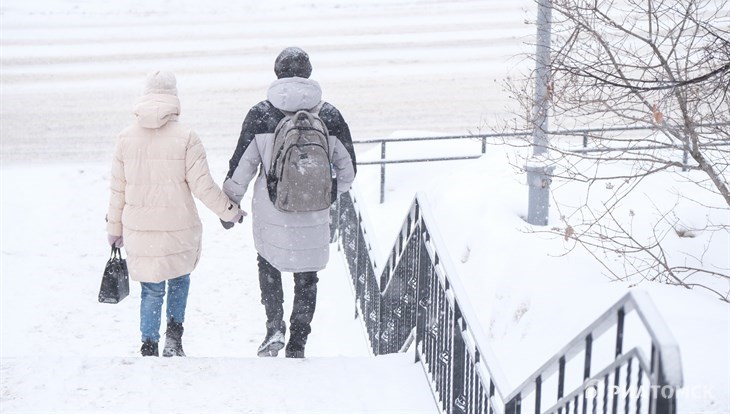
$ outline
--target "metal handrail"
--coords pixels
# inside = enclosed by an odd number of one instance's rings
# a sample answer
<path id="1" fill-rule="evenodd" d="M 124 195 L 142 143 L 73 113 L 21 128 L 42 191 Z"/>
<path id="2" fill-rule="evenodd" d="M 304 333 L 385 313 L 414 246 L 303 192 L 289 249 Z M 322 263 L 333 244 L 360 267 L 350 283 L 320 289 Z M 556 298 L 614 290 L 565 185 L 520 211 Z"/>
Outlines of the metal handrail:
<path id="1" fill-rule="evenodd" d="M 353 144 L 364 144 L 397 142 L 444 140 L 473 139 L 481 139 L 507 137 L 531 136 L 533 132 L 532 130 L 521 130 L 523 131 L 505 132 L 500 132 L 480 134 L 445 135 L 426 137 L 382 138 L 372 138 L 353 141 Z M 546 131 L 546 134 L 558 136 L 561 135 L 565 136 L 567 135 L 582 136 L 588 134 L 610 132 L 649 131 L 654 131 L 661 130 L 661 127 L 654 125 L 653 126 L 615 127 L 581 128 Z M 709 128 L 730 126 L 730 122 L 719 122 L 721 123 L 703 124 L 696 125 L 700 128 Z"/>
<path id="2" fill-rule="evenodd" d="M 679 347 L 671 332 L 646 292 L 633 291 L 626 294 L 533 373 L 508 396 L 508 413 L 520 413 L 519 408 L 509 408 L 520 404 L 524 396 L 535 392 L 540 383 L 548 377 L 558 374 L 560 384 L 565 380 L 565 364 L 582 352 L 587 355 L 584 364 L 582 381 L 590 379 L 592 343 L 611 328 L 616 327 L 616 343 L 615 354 L 617 359 L 609 367 L 620 367 L 618 358 L 623 355 L 624 319 L 632 311 L 636 312 L 652 342 L 651 361 L 641 353 L 636 354 L 639 363 L 650 368 L 645 371 L 652 373 L 651 384 L 670 387 L 676 389 L 683 387 L 683 380 Z M 657 404 L 666 404 L 672 408 L 676 404 L 674 399 L 663 399 L 659 394 Z M 558 399 L 563 397 L 559 394 Z"/>
<path id="3" fill-rule="evenodd" d="M 579 153 L 608 152 L 618 151 L 622 152 L 629 151 L 657 150 L 662 149 L 676 149 L 685 150 L 684 146 L 668 144 L 659 144 L 661 145 L 626 147 L 613 147 L 582 149 L 570 150 L 566 150 L 566 152 Z M 710 144 L 703 144 L 699 145 L 700 148 L 705 149 L 711 147 L 719 147 L 730 146 L 730 143 L 712 143 Z"/>
<path id="4" fill-rule="evenodd" d="M 444 243 L 437 229 L 426 197 L 420 194 L 415 197 L 388 258 L 380 270 L 375 264 L 371 245 L 367 237 L 365 212 L 354 193 L 344 193 L 336 205 L 335 223 L 340 247 L 344 253 L 356 300 L 356 307 L 366 330 L 373 355 L 401 352 L 409 348 L 406 344 L 413 340 L 417 360 L 423 367 L 442 412 L 520 414 L 523 403 L 531 394 L 535 397 L 536 413 L 567 412 L 572 403 L 576 413 L 578 404 L 584 409 L 587 405 L 585 381 L 592 380 L 608 389 L 610 378 L 619 385 L 619 375 L 626 372 L 626 384 L 632 381 L 670 388 L 671 393 L 655 393 L 649 396 L 649 413 L 672 414 L 676 412 L 676 390 L 683 385 L 679 347 L 646 293 L 633 291 L 627 294 L 578 335 L 509 394 L 504 393 L 510 388 L 489 345 L 488 338 L 481 330 L 478 315 L 472 308 L 465 288 L 462 284 L 448 255 L 442 255 Z M 652 348 L 650 360 L 637 348 L 623 352 L 624 316 L 635 311 L 652 341 Z M 591 376 L 592 341 L 616 326 L 616 344 L 614 360 L 597 374 Z M 566 363 L 582 352 L 585 358 L 581 379 L 584 385 L 565 395 Z M 559 385 L 555 405 L 559 410 L 541 411 L 542 382 L 557 373 Z M 639 371 L 632 373 L 633 360 L 638 362 Z M 582 402 L 577 399 L 579 393 L 584 395 Z M 613 408 L 619 403 L 614 395 Z M 604 413 L 608 404 L 604 397 Z"/>
<path id="5" fill-rule="evenodd" d="M 389 164 L 397 164 L 477 159 L 486 152 L 487 139 L 494 138 L 502 138 L 525 137 L 529 136 L 533 133 L 532 129 L 522 131 L 495 133 L 451 135 L 424 137 L 386 138 L 373 138 L 353 141 L 353 145 L 380 144 L 381 150 L 381 156 L 379 160 L 358 161 L 358 165 L 380 165 L 380 203 L 384 203 L 385 193 L 385 166 Z M 454 140 L 465 140 L 463 139 L 481 140 L 481 150 L 479 155 L 469 154 L 455 156 L 441 157 L 396 159 L 386 159 L 386 143 L 399 143 L 421 141 Z M 683 162 L 685 171 L 693 167 L 687 166 L 687 147 L 668 144 L 659 144 L 655 146 L 587 148 L 589 135 L 595 133 L 641 131 L 659 131 L 663 129 L 658 125 L 651 126 L 620 127 L 606 128 L 584 128 L 546 131 L 546 135 L 559 136 L 583 136 L 583 149 L 569 150 L 565 152 L 579 154 L 597 152 L 604 152 L 638 150 L 655 150 L 673 148 L 684 150 Z M 721 123 L 703 124 L 696 125 L 699 128 L 714 128 L 730 126 L 730 121 Z M 728 143 L 715 143 L 704 146 L 709 147 L 729 146 Z"/>
<path id="6" fill-rule="evenodd" d="M 358 166 L 363 165 L 377 165 L 388 164 L 411 163 L 415 163 L 437 161 L 465 160 L 472 159 L 476 159 L 481 157 L 481 155 L 463 155 L 465 156 L 442 157 L 420 158 L 411 159 L 391 160 L 386 160 L 386 159 L 375 161 L 358 161 Z"/>

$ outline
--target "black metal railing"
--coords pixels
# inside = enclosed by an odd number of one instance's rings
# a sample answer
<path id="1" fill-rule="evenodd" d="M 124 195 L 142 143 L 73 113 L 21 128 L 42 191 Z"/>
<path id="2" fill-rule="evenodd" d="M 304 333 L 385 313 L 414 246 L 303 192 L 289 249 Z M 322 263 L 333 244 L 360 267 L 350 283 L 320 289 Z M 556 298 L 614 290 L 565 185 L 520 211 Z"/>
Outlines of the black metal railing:
<path id="1" fill-rule="evenodd" d="M 423 196 L 417 196 L 411 206 L 388 258 L 382 266 L 376 265 L 367 232 L 368 221 L 365 211 L 352 193 L 344 193 L 337 203 L 334 216 L 337 238 L 345 256 L 356 299 L 356 307 L 363 322 L 374 356 L 406 350 L 411 343 L 415 343 L 416 360 L 422 364 L 441 411 L 447 413 L 519 414 L 523 412 L 568 414 L 651 413 L 674 414 L 676 410 L 676 390 L 683 385 L 679 348 L 646 293 L 632 292 L 627 294 L 509 394 L 505 393 L 509 386 L 482 332 L 478 316 L 471 308 L 467 293 L 456 274 L 448 256 L 442 255 L 443 245 Z M 601 359 L 595 342 L 605 343 L 607 332 L 616 332 L 609 357 Z M 638 338 L 649 337 L 651 349 L 650 359 L 646 358 L 635 337 L 627 342 L 627 333 Z M 626 330 L 627 315 L 633 318 L 630 332 Z M 581 355 L 583 364 L 579 367 L 574 360 Z M 593 374 L 597 364 L 604 364 Z"/>
<path id="2" fill-rule="evenodd" d="M 670 331 L 646 293 L 633 290 L 621 299 L 531 375 L 507 397 L 506 414 L 520 414 L 527 402 L 535 412 L 562 413 L 578 412 L 605 413 L 676 413 L 676 392 L 683 384 L 680 353 L 679 348 Z M 603 354 L 612 353 L 611 361 L 594 374 L 597 344 L 599 340 L 603 342 Z M 564 394 L 564 386 L 572 374 L 574 382 L 582 385 L 568 395 Z M 646 349 L 650 349 L 650 358 L 643 352 L 642 341 L 638 340 L 642 335 L 646 336 Z M 554 386 L 549 389 L 543 385 L 552 378 Z M 565 367 L 577 359 L 572 370 Z M 628 339 L 632 339 L 632 346 L 627 350 Z M 634 323 L 628 330 L 629 321 Z M 548 404 L 550 408 L 542 410 Z"/>
<path id="3" fill-rule="evenodd" d="M 363 213 L 355 207 L 356 199 L 347 193 L 338 200 L 340 229 L 339 241 L 345 255 L 357 302 L 357 308 L 363 319 L 372 350 L 375 355 L 397 352 L 407 340 L 415 326 L 417 291 L 417 277 L 416 273 L 407 274 L 408 269 L 417 268 L 419 243 L 415 240 L 419 234 L 416 230 L 418 208 L 412 209 L 407 219 L 384 269 L 376 275 L 377 265 L 372 257 L 365 227 Z"/>
<path id="4" fill-rule="evenodd" d="M 375 263 L 367 236 L 364 212 L 358 205 L 357 198 L 346 192 L 339 201 L 339 241 L 344 252 L 354 288 L 357 305 L 367 332 L 373 354 L 377 355 L 398 352 L 411 340 L 415 341 L 417 358 L 421 361 L 429 376 L 432 389 L 444 412 L 487 413 L 502 413 L 503 399 L 497 384 L 504 381 L 498 371 L 490 371 L 490 366 L 497 368 L 496 363 L 486 364 L 493 357 L 481 349 L 480 343 L 485 343 L 478 324 L 470 324 L 477 319 L 473 311 L 454 294 L 454 287 L 445 273 L 441 258 L 434 247 L 432 237 L 424 219 L 418 197 L 412 204 L 392 250 L 381 270 Z"/>

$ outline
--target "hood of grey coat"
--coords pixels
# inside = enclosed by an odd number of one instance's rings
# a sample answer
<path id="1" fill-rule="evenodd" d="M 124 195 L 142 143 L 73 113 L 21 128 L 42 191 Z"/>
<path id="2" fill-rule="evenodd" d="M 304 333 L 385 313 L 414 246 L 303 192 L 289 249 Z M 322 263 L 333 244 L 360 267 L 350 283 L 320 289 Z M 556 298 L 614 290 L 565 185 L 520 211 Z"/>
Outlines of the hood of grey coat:
<path id="1" fill-rule="evenodd" d="M 165 125 L 172 120 L 176 120 L 180 112 L 180 104 L 179 100 L 176 96 L 169 94 L 148 94 L 141 97 L 134 108 L 134 113 L 140 126 L 150 129 L 158 129 Z"/>
<path id="2" fill-rule="evenodd" d="M 269 88 L 267 95 L 267 99 L 271 102 L 273 106 L 280 110 L 290 112 L 295 112 L 304 109 L 309 109 L 313 108 L 319 104 L 322 98 L 322 93 L 320 85 L 315 81 L 310 79 L 295 77 L 279 79 L 273 82 Z"/>

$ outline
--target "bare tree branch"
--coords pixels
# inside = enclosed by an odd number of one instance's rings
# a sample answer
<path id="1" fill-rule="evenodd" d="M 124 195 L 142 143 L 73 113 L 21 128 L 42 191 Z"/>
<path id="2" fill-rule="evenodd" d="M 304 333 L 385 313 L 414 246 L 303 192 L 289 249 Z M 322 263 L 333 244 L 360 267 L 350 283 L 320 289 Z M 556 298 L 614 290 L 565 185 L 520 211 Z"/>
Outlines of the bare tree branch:
<path id="1" fill-rule="evenodd" d="M 724 0 L 552 0 L 553 16 L 551 79 L 551 124 L 569 129 L 583 127 L 654 127 L 650 132 L 613 133 L 606 131 L 586 133 L 581 136 L 551 136 L 547 162 L 554 167 L 553 180 L 555 190 L 569 183 L 586 183 L 583 205 L 568 205 L 556 198 L 565 228 L 554 228 L 547 232 L 573 243 L 567 251 L 582 247 L 598 260 L 614 280 L 632 280 L 637 277 L 690 288 L 701 287 L 727 302 L 730 291 L 730 267 L 706 262 L 709 241 L 702 253 L 686 253 L 671 246 L 695 233 L 680 228 L 671 206 L 664 206 L 650 202 L 656 211 L 651 223 L 641 222 L 642 233 L 635 229 L 633 210 L 626 216 L 628 201 L 642 184 L 656 174 L 674 174 L 677 180 L 710 192 L 713 201 L 702 202 L 677 196 L 683 205 L 692 204 L 705 210 L 708 215 L 724 212 L 730 217 L 730 91 L 730 1 Z M 507 86 L 508 93 L 521 107 L 517 118 L 510 123 L 527 129 L 532 123 L 532 74 L 522 83 L 512 80 Z M 708 223 L 693 231 L 710 241 L 718 233 L 726 243 L 730 220 Z M 591 200 L 605 191 L 610 195 L 601 206 Z M 518 147 L 529 147 L 529 142 L 512 141 L 505 142 Z"/>

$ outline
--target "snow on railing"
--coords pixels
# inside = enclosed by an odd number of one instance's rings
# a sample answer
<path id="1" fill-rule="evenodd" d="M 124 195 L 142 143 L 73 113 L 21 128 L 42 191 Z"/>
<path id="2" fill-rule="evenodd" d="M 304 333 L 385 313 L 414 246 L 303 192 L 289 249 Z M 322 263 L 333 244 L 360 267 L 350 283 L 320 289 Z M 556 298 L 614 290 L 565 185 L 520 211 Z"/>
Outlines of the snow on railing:
<path id="1" fill-rule="evenodd" d="M 368 221 L 357 197 L 351 192 L 342 195 L 333 209 L 334 234 L 344 254 L 356 299 L 356 307 L 364 325 L 373 355 L 403 352 L 414 342 L 416 359 L 423 366 L 442 413 L 519 414 L 523 412 L 570 414 L 602 412 L 616 414 L 621 406 L 622 412 L 676 414 L 676 390 L 682 387 L 682 370 L 678 345 L 648 296 L 640 292 L 628 293 L 509 394 L 510 387 L 481 329 L 478 316 L 471 307 L 467 293 L 448 257 L 442 253 L 444 244 L 437 230 L 425 197 L 418 194 L 413 202 L 386 263 L 380 267 L 375 264 L 367 232 Z M 646 357 L 640 346 L 633 346 L 627 351 L 625 336 L 629 333 L 635 337 L 648 336 L 651 347 L 650 358 Z M 595 341 L 605 342 L 605 334 L 615 330 L 607 362 L 597 357 L 602 348 L 594 346 Z M 634 316 L 634 325 L 626 329 L 627 315 Z M 597 364 L 605 364 L 601 370 L 590 374 Z M 582 357 L 582 367 L 574 362 Z"/>

